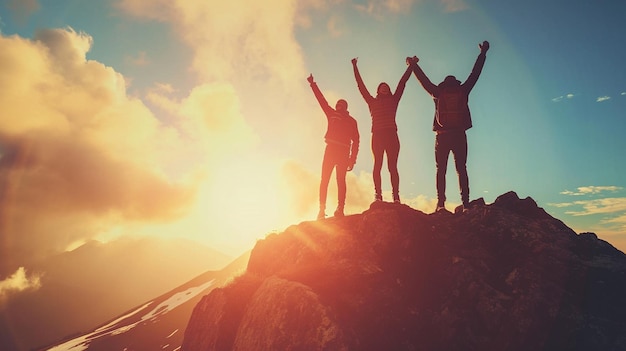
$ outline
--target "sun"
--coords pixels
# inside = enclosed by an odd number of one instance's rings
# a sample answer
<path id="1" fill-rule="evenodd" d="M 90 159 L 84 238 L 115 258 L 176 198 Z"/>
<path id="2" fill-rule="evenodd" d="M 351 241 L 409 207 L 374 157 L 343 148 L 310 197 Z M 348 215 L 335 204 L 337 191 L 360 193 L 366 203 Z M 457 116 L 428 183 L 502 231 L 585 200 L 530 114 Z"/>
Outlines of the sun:
<path id="1" fill-rule="evenodd" d="M 288 219 L 288 205 L 281 189 L 280 179 L 278 168 L 258 160 L 246 159 L 230 163 L 212 171 L 210 178 L 200 195 L 199 204 L 199 209 L 206 214 L 206 218 L 216 228 L 228 235 L 238 238 L 264 237 L 267 233 L 282 229 L 281 227 Z"/>

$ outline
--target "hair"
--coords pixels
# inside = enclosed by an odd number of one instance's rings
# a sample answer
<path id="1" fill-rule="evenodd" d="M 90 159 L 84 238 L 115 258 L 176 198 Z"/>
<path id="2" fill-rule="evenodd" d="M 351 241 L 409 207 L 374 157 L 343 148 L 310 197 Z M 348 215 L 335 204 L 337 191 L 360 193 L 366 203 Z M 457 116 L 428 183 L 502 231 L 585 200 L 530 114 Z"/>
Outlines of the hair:
<path id="1" fill-rule="evenodd" d="M 382 82 L 378 85 L 377 89 L 377 93 L 379 93 L 382 86 L 384 85 L 388 87 L 390 92 L 391 92 L 391 88 L 386 82 Z"/>
<path id="2" fill-rule="evenodd" d="M 345 104 L 346 110 L 347 112 L 348 107 L 348 103 L 347 101 L 343 99 L 339 99 L 339 101 L 338 99 L 335 106 L 337 107 L 337 106 L 341 103 Z"/>
<path id="3" fill-rule="evenodd" d="M 438 85 L 442 87 L 445 86 L 449 86 L 460 85 L 461 83 L 460 81 L 456 79 L 456 77 L 452 75 L 449 75 L 445 77 L 445 79 Z"/>

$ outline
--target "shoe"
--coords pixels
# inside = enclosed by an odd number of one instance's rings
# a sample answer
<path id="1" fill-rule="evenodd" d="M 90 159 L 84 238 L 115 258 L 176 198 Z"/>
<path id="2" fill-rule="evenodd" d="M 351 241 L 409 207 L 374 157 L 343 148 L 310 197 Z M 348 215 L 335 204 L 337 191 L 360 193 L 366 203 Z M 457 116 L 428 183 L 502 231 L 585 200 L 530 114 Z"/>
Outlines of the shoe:
<path id="1" fill-rule="evenodd" d="M 344 216 L 344 212 L 343 207 L 339 207 L 335 210 L 334 215 L 336 217 L 342 217 Z"/>
<path id="2" fill-rule="evenodd" d="M 397 204 L 400 204 L 401 203 L 400 199 L 399 194 L 394 194 L 393 197 L 393 202 Z"/>
<path id="3" fill-rule="evenodd" d="M 468 203 L 464 203 L 462 206 L 462 212 L 464 213 L 468 212 L 470 208 L 470 204 Z"/>
<path id="4" fill-rule="evenodd" d="M 325 211 L 322 209 L 321 209 L 318 214 L 317 217 L 318 220 L 323 219 L 327 218 L 326 217 Z"/>
<path id="5" fill-rule="evenodd" d="M 375 201 L 382 201 L 383 199 L 382 194 L 378 193 L 376 193 L 375 196 Z"/>
<path id="6" fill-rule="evenodd" d="M 444 201 L 439 200 L 437 204 L 436 211 L 434 212 L 438 212 L 446 210 L 445 208 L 445 204 Z"/>

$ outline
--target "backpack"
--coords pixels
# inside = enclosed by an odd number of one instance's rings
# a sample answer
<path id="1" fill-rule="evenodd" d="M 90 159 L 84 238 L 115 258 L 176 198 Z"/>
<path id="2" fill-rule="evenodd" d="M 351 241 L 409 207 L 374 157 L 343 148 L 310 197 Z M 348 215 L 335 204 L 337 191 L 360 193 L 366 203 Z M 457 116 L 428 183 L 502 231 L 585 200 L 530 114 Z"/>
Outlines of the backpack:
<path id="1" fill-rule="evenodd" d="M 436 122 L 442 129 L 457 129 L 465 127 L 467 104 L 467 97 L 464 93 L 463 89 L 460 87 L 447 87 L 442 90 L 436 102 Z"/>

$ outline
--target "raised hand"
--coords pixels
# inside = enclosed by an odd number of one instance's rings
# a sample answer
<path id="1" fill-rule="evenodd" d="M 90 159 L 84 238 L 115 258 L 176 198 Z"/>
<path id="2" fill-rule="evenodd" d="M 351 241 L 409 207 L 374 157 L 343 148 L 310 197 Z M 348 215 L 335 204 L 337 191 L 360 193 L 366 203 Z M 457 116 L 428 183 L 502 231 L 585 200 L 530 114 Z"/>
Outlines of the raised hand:
<path id="1" fill-rule="evenodd" d="M 314 83 L 314 79 L 311 73 L 308 78 L 307 76 L 307 80 L 310 84 Z"/>
<path id="2" fill-rule="evenodd" d="M 486 53 L 489 50 L 490 46 L 490 45 L 488 41 L 483 41 L 483 43 L 478 45 L 481 51 L 482 52 Z"/>
<path id="3" fill-rule="evenodd" d="M 358 56 L 357 58 L 353 58 L 351 61 L 353 65 L 356 65 L 357 64 Z"/>
<path id="4" fill-rule="evenodd" d="M 411 57 L 407 57 L 406 60 L 406 64 L 408 65 L 415 64 L 419 62 L 419 58 L 416 57 L 418 56 L 415 56 Z"/>

